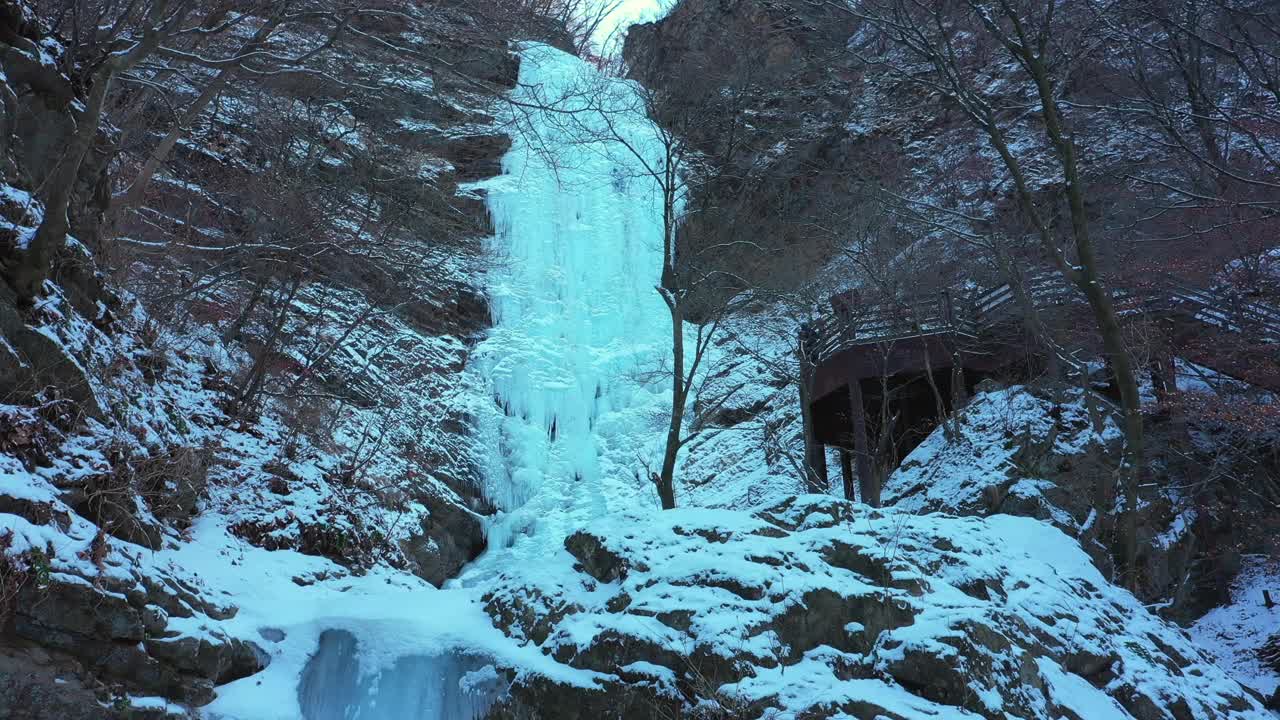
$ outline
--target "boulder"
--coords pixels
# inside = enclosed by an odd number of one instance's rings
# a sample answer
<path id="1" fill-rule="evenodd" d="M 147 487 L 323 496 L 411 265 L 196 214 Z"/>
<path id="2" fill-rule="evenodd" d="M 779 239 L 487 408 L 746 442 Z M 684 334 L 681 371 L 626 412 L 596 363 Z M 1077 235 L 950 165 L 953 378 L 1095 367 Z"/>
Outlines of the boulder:
<path id="1" fill-rule="evenodd" d="M 118 713 L 100 703 L 91 680 L 87 680 L 75 665 L 52 658 L 50 654 L 37 648 L 7 647 L 0 647 L 0 716 L 9 720 L 123 720 Z"/>
<path id="2" fill-rule="evenodd" d="M 172 666 L 180 671 L 210 680 L 220 685 L 257 673 L 269 664 L 270 656 L 255 643 L 215 634 L 212 638 L 202 637 L 155 638 L 147 640 L 144 647 L 151 656 Z"/>
<path id="3" fill-rule="evenodd" d="M 458 573 L 464 565 L 479 556 L 487 545 L 480 516 L 453 500 L 434 494 L 428 494 L 421 499 L 429 511 L 420 518 L 418 531 L 399 544 L 411 564 L 410 569 L 417 575 L 438 587 Z"/>
<path id="4" fill-rule="evenodd" d="M 628 560 L 617 553 L 609 549 L 601 538 L 579 530 L 565 540 L 565 549 L 579 562 L 582 572 L 603 583 L 610 583 L 626 578 L 629 568 Z"/>
<path id="5" fill-rule="evenodd" d="M 228 618 L 232 611 L 204 601 L 177 579 L 145 577 L 145 581 L 132 586 L 118 579 L 100 578 L 98 583 L 64 573 L 53 573 L 45 586 L 26 585 L 19 597 L 12 625 L 17 638 L 72 658 L 94 675 L 138 694 L 160 696 L 192 706 L 205 705 L 213 699 L 215 686 L 254 674 L 268 665 L 271 657 L 255 643 L 212 631 L 202 637 L 176 636 L 166 630 L 169 616 L 193 617 L 197 611 L 206 616 Z"/>
<path id="6" fill-rule="evenodd" d="M 19 636 L 73 653 L 77 652 L 77 645 L 85 641 L 105 645 L 115 642 L 137 643 L 145 639 L 146 633 L 141 612 L 130 605 L 124 596 L 99 590 L 81 578 L 58 574 L 46 587 L 38 588 L 32 583 L 24 587 L 20 596 L 15 617 L 15 630 Z"/>

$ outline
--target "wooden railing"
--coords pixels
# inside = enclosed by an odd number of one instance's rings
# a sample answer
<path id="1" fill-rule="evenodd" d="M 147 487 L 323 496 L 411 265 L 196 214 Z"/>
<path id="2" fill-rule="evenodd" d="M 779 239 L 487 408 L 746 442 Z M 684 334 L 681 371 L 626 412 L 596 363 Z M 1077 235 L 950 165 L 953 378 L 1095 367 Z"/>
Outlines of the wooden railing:
<path id="1" fill-rule="evenodd" d="M 813 362 L 819 363 L 848 348 L 906 339 L 945 335 L 975 339 L 997 326 L 1018 320 L 1024 312 L 1014 287 L 1007 283 L 975 293 L 966 294 L 950 290 L 904 298 L 900 301 L 855 305 L 849 298 L 833 297 L 833 312 L 801 330 L 802 345 Z M 1141 282 L 1124 284 L 1111 290 L 1114 303 L 1121 316 L 1149 315 L 1153 316 L 1186 315 L 1198 322 L 1235 332 L 1250 333 L 1258 343 L 1280 343 L 1280 309 L 1227 292 L 1193 286 L 1171 275 L 1153 274 L 1143 277 Z M 1084 297 L 1057 272 L 1041 271 L 1026 277 L 1022 283 L 1028 298 L 1038 310 L 1084 304 Z"/>
<path id="2" fill-rule="evenodd" d="M 907 298 L 900 302 L 867 304 L 851 308 L 846 312 L 836 311 L 808 326 L 805 345 L 810 357 L 819 362 L 847 348 L 904 339 L 947 334 L 976 337 L 978 331 L 968 300 L 956 297 L 949 289 L 935 293 Z"/>

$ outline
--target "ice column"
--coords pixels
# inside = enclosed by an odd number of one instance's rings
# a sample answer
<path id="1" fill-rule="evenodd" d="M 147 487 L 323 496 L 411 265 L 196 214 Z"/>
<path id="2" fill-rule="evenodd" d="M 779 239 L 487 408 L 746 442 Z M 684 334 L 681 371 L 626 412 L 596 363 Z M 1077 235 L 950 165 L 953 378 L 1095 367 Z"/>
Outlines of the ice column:
<path id="1" fill-rule="evenodd" d="M 662 147 L 631 83 L 604 78 L 580 59 L 544 45 L 523 46 L 520 78 L 508 116 L 515 142 L 503 161 L 504 175 L 485 184 L 488 206 L 496 227 L 490 290 L 494 329 L 476 352 L 477 364 L 501 414 L 489 428 L 495 453 L 487 478 L 491 497 L 503 512 L 490 528 L 490 546 L 500 548 L 592 516 L 648 490 L 636 480 L 636 469 L 648 451 L 637 438 L 650 436 L 661 406 L 661 365 L 669 351 L 669 316 L 655 289 L 661 268 L 662 198 L 650 168 L 661 166 Z"/>

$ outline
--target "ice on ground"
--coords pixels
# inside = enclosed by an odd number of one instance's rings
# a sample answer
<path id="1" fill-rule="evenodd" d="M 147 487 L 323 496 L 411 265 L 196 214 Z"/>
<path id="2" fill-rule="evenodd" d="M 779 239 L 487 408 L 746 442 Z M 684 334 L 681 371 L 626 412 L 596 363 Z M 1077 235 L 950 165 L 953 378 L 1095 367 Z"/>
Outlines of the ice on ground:
<path id="1" fill-rule="evenodd" d="M 481 609 L 479 590 L 463 588 L 440 590 L 408 574 L 379 568 L 363 576 L 353 576 L 327 559 L 252 547 L 227 534 L 216 517 L 202 518 L 193 529 L 191 541 L 142 559 L 221 592 L 218 598 L 240 608 L 233 618 L 214 623 L 206 617 L 171 618 L 170 628 L 196 638 L 213 630 L 257 641 L 272 659 L 266 670 L 218 688 L 218 698 L 203 710 L 208 718 L 219 720 L 288 720 L 328 718 L 340 696 L 365 709 L 359 717 L 370 720 L 451 718 L 455 715 L 426 713 L 485 702 L 489 691 L 469 692 L 460 684 L 483 685 L 483 678 L 469 675 L 489 665 L 524 668 L 573 684 L 589 683 L 591 675 L 559 665 L 532 649 L 514 645 L 495 628 Z M 408 715 L 385 709 L 412 706 L 416 687 L 436 682 L 448 701 L 443 705 L 416 705 L 426 714 Z M 334 666 L 356 669 L 349 688 L 332 688 L 332 694 L 316 692 L 315 678 Z M 354 647 L 343 648 L 342 633 L 354 639 Z"/>
<path id="2" fill-rule="evenodd" d="M 500 679 L 486 659 L 460 653 L 400 657 L 392 666 L 374 675 L 362 674 L 358 658 L 359 640 L 348 631 L 330 630 L 322 633 L 317 651 L 304 668 L 298 693 L 303 717 L 307 720 L 346 720 L 353 717 L 412 718 L 447 718 L 451 720 L 469 720 L 482 717 L 502 692 Z M 476 675 L 484 676 L 482 682 L 468 681 Z"/>

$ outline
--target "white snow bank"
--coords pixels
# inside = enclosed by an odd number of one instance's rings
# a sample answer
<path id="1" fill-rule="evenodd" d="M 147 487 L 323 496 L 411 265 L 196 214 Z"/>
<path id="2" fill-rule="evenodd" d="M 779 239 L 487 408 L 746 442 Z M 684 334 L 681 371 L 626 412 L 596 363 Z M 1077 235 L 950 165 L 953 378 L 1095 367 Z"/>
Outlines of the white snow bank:
<path id="1" fill-rule="evenodd" d="M 1256 652 L 1269 638 L 1280 635 L 1280 606 L 1267 609 L 1264 604 L 1263 591 L 1268 589 L 1275 601 L 1280 602 L 1280 560 L 1258 556 L 1246 557 L 1242 569 L 1231 589 L 1231 603 L 1210 611 L 1188 630 L 1198 644 L 1237 680 L 1268 696 L 1280 689 L 1280 675 L 1260 661 Z"/>
<path id="2" fill-rule="evenodd" d="M 440 590 L 406 573 L 377 569 L 364 576 L 354 576 L 327 560 L 287 551 L 266 551 L 229 536 L 215 517 L 197 522 L 189 543 L 156 554 L 150 561 L 211 591 L 216 599 L 240 608 L 234 618 L 216 623 L 218 629 L 233 636 L 255 639 L 271 656 L 271 664 L 262 672 L 218 688 L 218 698 L 204 710 L 208 717 L 230 720 L 296 720 L 302 717 L 298 687 L 308 660 L 315 653 L 325 630 L 346 630 L 358 639 L 359 680 L 366 682 L 394 668 L 402 659 L 463 653 L 508 667 L 541 673 L 570 684 L 588 683 L 592 674 L 558 665 L 531 648 L 516 646 L 494 628 L 482 611 L 477 591 L 462 589 Z M 214 628 L 204 617 L 170 619 L 170 627 L 196 637 Z"/>
<path id="3" fill-rule="evenodd" d="M 978 392 L 964 409 L 958 440 L 949 440 L 941 427 L 936 429 L 904 459 L 899 468 L 887 479 L 883 492 L 886 504 L 907 512 L 968 512 L 981 503 L 985 488 L 1010 484 L 1019 473 L 1014 463 L 1024 441 L 1043 442 L 1052 436 L 1054 444 L 1045 450 L 1057 457 L 1083 455 L 1092 442 L 1104 447 L 1120 438 L 1120 429 L 1107 412 L 1102 433 L 1094 431 L 1080 391 L 1068 391 L 1062 404 L 1032 393 L 1024 385 Z M 1041 480 L 1023 477 L 1010 491 L 1038 499 L 1041 494 Z M 1056 513 L 1053 519 L 1065 527 L 1073 527 L 1076 523 L 1064 513 Z M 1045 502 L 1046 511 L 1054 514 L 1055 506 Z"/>
<path id="4" fill-rule="evenodd" d="M 983 519 L 877 511 L 824 496 L 802 496 L 760 513 L 687 509 L 646 516 L 627 514 L 604 517 L 587 526 L 588 539 L 575 535 L 574 555 L 560 551 L 541 567 L 510 567 L 492 605 L 497 617 L 518 618 L 527 598 L 560 610 L 544 639 L 517 620 L 508 632 L 571 666 L 617 676 L 629 662 L 642 658 L 689 682 L 691 673 L 717 678 L 716 701 L 758 708 L 761 717 L 792 717 L 806 711 L 829 717 L 858 713 L 859 702 L 873 702 L 887 716 L 968 718 L 995 714 L 1056 720 L 1070 708 L 1092 719 L 1145 717 L 1268 718 L 1260 703 L 1208 659 L 1182 631 L 1153 615 L 1126 592 L 1107 583 L 1075 541 L 1040 521 L 1004 515 Z"/>

